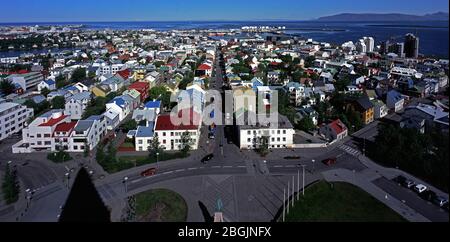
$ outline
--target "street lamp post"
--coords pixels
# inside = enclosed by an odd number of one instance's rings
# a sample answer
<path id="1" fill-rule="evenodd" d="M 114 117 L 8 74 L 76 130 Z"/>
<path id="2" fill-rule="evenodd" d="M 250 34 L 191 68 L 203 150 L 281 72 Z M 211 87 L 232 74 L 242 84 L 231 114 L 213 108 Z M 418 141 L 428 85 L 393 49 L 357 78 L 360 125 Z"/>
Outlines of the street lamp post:
<path id="1" fill-rule="evenodd" d="M 289 215 L 289 210 L 290 206 L 289 199 L 290 195 L 289 197 L 290 189 L 290 184 L 288 181 L 287 196 L 287 212 Z"/>
<path id="2" fill-rule="evenodd" d="M 295 197 L 295 176 L 293 176 L 292 179 L 292 207 L 294 207 Z"/>
<path id="3" fill-rule="evenodd" d="M 283 192 L 283 222 L 285 222 L 285 216 L 286 210 L 285 212 L 286 208 L 286 191 L 284 187 Z"/>
<path id="4" fill-rule="evenodd" d="M 156 154 L 157 158 L 156 161 L 156 165 L 158 168 L 159 158 L 159 152 L 157 152 Z"/>
<path id="5" fill-rule="evenodd" d="M 312 163 L 313 167 L 312 172 L 314 175 L 315 171 L 315 161 L 313 158 Z"/>
<path id="6" fill-rule="evenodd" d="M 300 199 L 300 170 L 298 170 L 297 181 L 297 189 L 298 187 L 297 196 L 297 201 L 301 200 Z"/>
<path id="7" fill-rule="evenodd" d="M 127 186 L 127 182 L 129 178 L 128 177 L 124 177 L 123 184 L 124 182 L 125 190 L 126 195 L 128 193 Z"/>
<path id="8" fill-rule="evenodd" d="M 71 173 L 65 173 L 66 182 L 67 188 L 68 190 L 69 188 L 70 174 Z"/>
<path id="9" fill-rule="evenodd" d="M 306 165 L 302 165 L 303 171 L 302 180 L 303 178 L 302 189 L 303 196 L 305 196 L 305 169 Z"/>

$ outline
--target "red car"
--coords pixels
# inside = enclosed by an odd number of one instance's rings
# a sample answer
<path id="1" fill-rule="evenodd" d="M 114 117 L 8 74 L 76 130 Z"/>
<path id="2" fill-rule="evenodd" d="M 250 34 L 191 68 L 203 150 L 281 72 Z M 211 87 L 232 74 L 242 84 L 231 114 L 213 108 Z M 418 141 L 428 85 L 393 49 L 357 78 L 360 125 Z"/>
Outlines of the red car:
<path id="1" fill-rule="evenodd" d="M 326 159 L 322 161 L 325 165 L 330 166 L 336 164 L 337 160 L 336 158 L 328 158 L 330 159 Z"/>
<path id="2" fill-rule="evenodd" d="M 146 170 L 141 173 L 141 176 L 146 177 L 152 176 L 156 174 L 156 168 L 153 168 Z"/>

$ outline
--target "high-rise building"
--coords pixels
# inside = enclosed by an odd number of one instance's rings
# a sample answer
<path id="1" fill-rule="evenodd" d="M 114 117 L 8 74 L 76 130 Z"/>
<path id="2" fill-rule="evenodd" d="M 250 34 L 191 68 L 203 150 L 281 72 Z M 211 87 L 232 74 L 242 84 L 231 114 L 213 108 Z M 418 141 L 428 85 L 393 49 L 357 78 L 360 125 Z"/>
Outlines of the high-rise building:
<path id="1" fill-rule="evenodd" d="M 393 43 L 388 46 L 388 53 L 394 53 L 398 55 L 400 57 L 404 57 L 404 43 Z"/>
<path id="2" fill-rule="evenodd" d="M 362 39 L 366 46 L 366 52 L 373 52 L 375 47 L 375 41 L 373 37 L 363 37 L 363 39 Z"/>
<path id="3" fill-rule="evenodd" d="M 405 57 L 408 58 L 417 58 L 419 54 L 419 38 L 414 35 L 410 33 L 405 36 L 404 49 Z"/>

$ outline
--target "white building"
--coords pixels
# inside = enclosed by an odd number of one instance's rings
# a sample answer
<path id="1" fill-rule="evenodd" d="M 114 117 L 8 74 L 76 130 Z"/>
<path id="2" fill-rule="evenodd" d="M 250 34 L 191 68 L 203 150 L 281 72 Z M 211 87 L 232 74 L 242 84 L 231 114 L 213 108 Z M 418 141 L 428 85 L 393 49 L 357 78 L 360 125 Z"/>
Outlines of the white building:
<path id="1" fill-rule="evenodd" d="M 106 108 L 107 110 L 111 110 L 119 114 L 119 121 L 122 121 L 130 114 L 131 110 L 130 106 L 131 104 L 122 98 L 118 97 L 116 97 L 110 102 L 106 104 Z"/>
<path id="2" fill-rule="evenodd" d="M 255 121 L 255 125 L 242 125 L 238 127 L 240 149 L 257 149 L 259 146 L 259 140 L 264 137 L 268 138 L 268 145 L 269 149 L 282 148 L 293 148 L 293 136 L 295 133 L 294 128 L 287 118 L 279 114 L 277 123 L 271 123 L 266 125 L 262 125 Z"/>
<path id="3" fill-rule="evenodd" d="M 155 134 L 158 138 L 161 146 L 164 150 L 170 151 L 175 150 L 182 150 L 182 140 L 181 140 L 183 133 L 188 132 L 190 136 L 191 140 L 191 149 L 197 151 L 200 137 L 200 130 L 201 126 L 199 124 L 183 125 L 175 125 L 172 123 L 170 115 L 160 115 L 157 119 L 155 126 Z"/>
<path id="4" fill-rule="evenodd" d="M 65 115 L 70 115 L 71 120 L 80 120 L 92 97 L 90 92 L 82 92 L 71 96 L 68 98 L 66 98 L 65 111 L 64 110 Z"/>
<path id="5" fill-rule="evenodd" d="M 135 133 L 134 138 L 135 136 L 135 143 L 136 151 L 140 151 L 140 152 L 144 151 L 148 151 L 151 146 L 152 141 L 154 136 L 154 129 L 153 125 L 151 125 L 147 127 L 145 126 L 139 126 Z"/>
<path id="6" fill-rule="evenodd" d="M 29 153 L 37 151 L 55 151 L 55 144 L 53 134 L 57 126 L 62 123 L 66 123 L 70 122 L 70 117 L 63 114 L 63 110 L 52 110 L 38 117 L 25 128 L 22 131 L 22 140 L 13 146 L 13 153 Z"/>
<path id="7" fill-rule="evenodd" d="M 40 92 L 44 89 L 46 88 L 51 91 L 56 89 L 56 82 L 53 80 L 43 80 L 45 81 L 41 81 L 38 85 L 38 91 Z"/>
<path id="8" fill-rule="evenodd" d="M 72 132 L 70 136 L 69 143 L 69 152 L 84 152 L 85 148 L 85 145 L 88 145 L 89 150 L 93 150 L 101 140 L 105 136 L 107 132 L 107 126 L 106 119 L 102 114 L 97 116 L 92 116 L 85 120 L 81 120 L 77 123 Z"/>
<path id="9" fill-rule="evenodd" d="M 16 133 L 22 130 L 25 126 L 28 119 L 32 118 L 34 114 L 33 110 L 17 103 L 0 101 L 0 141 L 7 138 L 12 134 Z"/>
<path id="10" fill-rule="evenodd" d="M 111 109 L 108 109 L 103 115 L 105 116 L 107 124 L 107 129 L 109 130 L 113 130 L 117 127 L 119 126 L 120 122 L 120 117 L 119 113 Z"/>
<path id="11" fill-rule="evenodd" d="M 17 84 L 25 91 L 36 86 L 44 80 L 42 79 L 44 79 L 42 74 L 38 72 L 29 72 L 31 73 L 21 74 L 14 74 L 7 77 L 7 79 L 11 81 L 12 83 Z"/>

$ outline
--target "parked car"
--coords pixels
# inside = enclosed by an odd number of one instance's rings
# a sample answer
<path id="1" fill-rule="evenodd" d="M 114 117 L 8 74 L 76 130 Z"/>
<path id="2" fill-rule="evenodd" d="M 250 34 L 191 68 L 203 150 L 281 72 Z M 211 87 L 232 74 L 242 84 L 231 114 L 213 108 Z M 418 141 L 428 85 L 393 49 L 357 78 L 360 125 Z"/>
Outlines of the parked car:
<path id="1" fill-rule="evenodd" d="M 392 180 L 402 186 L 406 186 L 406 183 L 407 179 L 403 176 L 399 176 L 395 178 Z"/>
<path id="2" fill-rule="evenodd" d="M 285 157 L 284 158 L 284 159 L 289 160 L 298 160 L 302 158 L 299 156 L 287 156 Z"/>
<path id="3" fill-rule="evenodd" d="M 418 195 L 423 199 L 427 201 L 431 201 L 430 202 L 434 200 L 437 196 L 438 195 L 434 192 L 430 190 L 427 190 L 423 192 Z"/>
<path id="4" fill-rule="evenodd" d="M 148 169 L 142 172 L 141 175 L 143 177 L 147 177 L 152 176 L 156 174 L 156 168 L 151 168 L 149 169 Z"/>
<path id="5" fill-rule="evenodd" d="M 406 188 L 410 188 L 410 189 L 414 187 L 416 185 L 414 181 L 410 180 L 407 180 L 404 185 Z"/>
<path id="6" fill-rule="evenodd" d="M 213 156 L 215 155 L 211 154 L 206 156 L 201 160 L 202 163 L 206 163 L 215 157 Z"/>
<path id="7" fill-rule="evenodd" d="M 414 187 L 414 191 L 415 191 L 419 194 L 423 193 L 423 192 L 427 191 L 427 187 L 425 185 L 419 184 Z"/>
<path id="8" fill-rule="evenodd" d="M 321 162 L 328 166 L 330 166 L 336 164 L 337 160 L 336 158 L 329 158 L 324 160 Z"/>
<path id="9" fill-rule="evenodd" d="M 434 204 L 438 206 L 443 208 L 443 207 L 447 205 L 448 207 L 448 199 L 444 197 L 440 196 L 437 196 L 432 200 L 433 204 Z"/>

